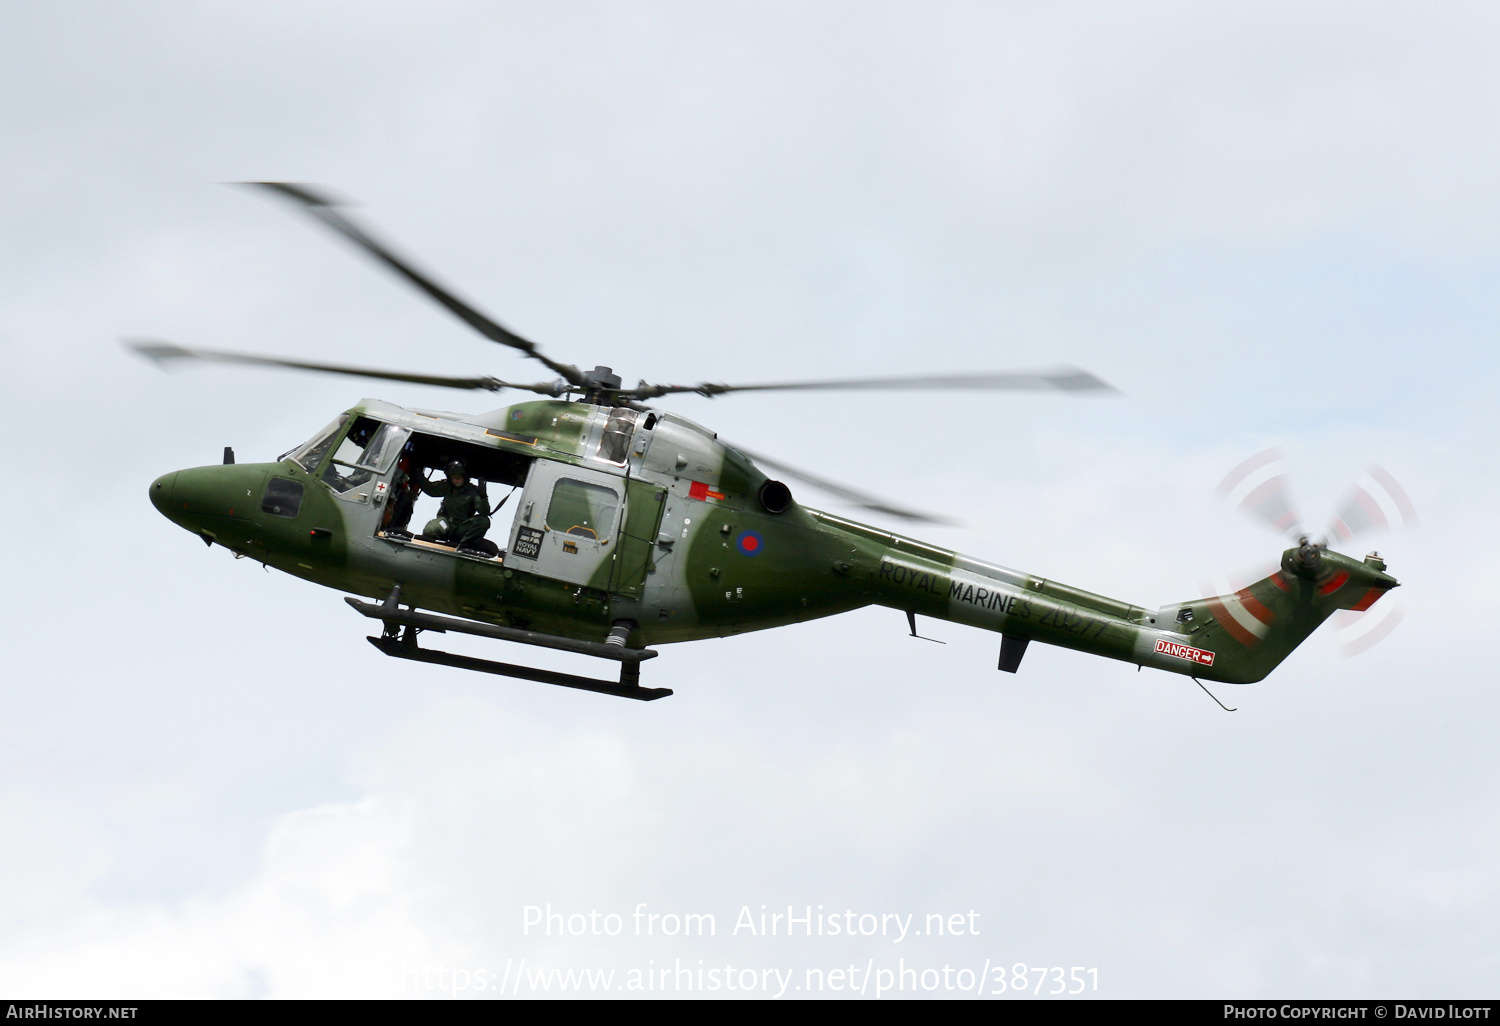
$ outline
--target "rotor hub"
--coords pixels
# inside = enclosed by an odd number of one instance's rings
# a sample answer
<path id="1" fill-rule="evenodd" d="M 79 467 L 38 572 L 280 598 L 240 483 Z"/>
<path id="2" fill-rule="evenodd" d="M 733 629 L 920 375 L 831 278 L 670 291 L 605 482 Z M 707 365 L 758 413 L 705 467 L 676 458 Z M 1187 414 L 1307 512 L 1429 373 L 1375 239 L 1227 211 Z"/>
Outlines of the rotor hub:
<path id="1" fill-rule="evenodd" d="M 591 391 L 616 391 L 620 389 L 623 380 L 607 366 L 597 366 L 591 371 L 582 372 L 582 386 Z"/>

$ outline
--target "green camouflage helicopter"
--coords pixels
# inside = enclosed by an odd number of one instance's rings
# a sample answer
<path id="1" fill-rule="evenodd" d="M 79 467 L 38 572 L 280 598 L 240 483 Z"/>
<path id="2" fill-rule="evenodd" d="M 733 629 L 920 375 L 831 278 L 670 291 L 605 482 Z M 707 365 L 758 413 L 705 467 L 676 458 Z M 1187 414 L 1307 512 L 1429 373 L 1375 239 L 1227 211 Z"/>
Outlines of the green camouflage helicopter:
<path id="1" fill-rule="evenodd" d="M 474 416 L 415 410 L 366 399 L 275 463 L 236 464 L 229 448 L 221 465 L 175 471 L 151 483 L 150 500 L 164 516 L 204 540 L 318 584 L 377 601 L 345 600 L 384 628 L 371 642 L 386 654 L 648 701 L 673 692 L 640 685 L 640 663 L 658 654 L 647 646 L 720 637 L 796 623 L 876 604 L 904 612 L 914 636 L 918 614 L 1000 633 L 999 670 L 1015 673 L 1032 640 L 1212 681 L 1247 684 L 1262 679 L 1336 610 L 1365 610 L 1396 584 L 1377 555 L 1357 560 L 1305 539 L 1282 554 L 1279 571 L 1237 592 L 1149 609 L 1009 569 L 802 505 L 756 465 L 813 483 L 870 509 L 918 520 L 931 519 L 735 448 L 686 418 L 642 405 L 674 392 L 714 396 L 740 391 L 923 388 L 1101 391 L 1109 386 L 1075 368 L 1029 374 L 742 385 L 623 385 L 607 366 L 587 371 L 556 361 L 453 294 L 361 228 L 328 199 L 304 185 L 252 183 L 291 199 L 489 338 L 541 362 L 559 379 L 537 384 L 390 372 L 135 341 L 133 349 L 158 360 L 192 359 L 276 366 L 476 390 L 517 389 L 547 397 Z M 414 495 L 429 474 L 455 464 L 484 489 L 486 517 L 505 543 L 408 531 Z M 421 648 L 418 634 L 450 631 L 600 657 L 620 664 L 619 680 L 596 679 Z M 489 486 L 511 489 L 513 520 L 505 528 L 487 503 Z"/>

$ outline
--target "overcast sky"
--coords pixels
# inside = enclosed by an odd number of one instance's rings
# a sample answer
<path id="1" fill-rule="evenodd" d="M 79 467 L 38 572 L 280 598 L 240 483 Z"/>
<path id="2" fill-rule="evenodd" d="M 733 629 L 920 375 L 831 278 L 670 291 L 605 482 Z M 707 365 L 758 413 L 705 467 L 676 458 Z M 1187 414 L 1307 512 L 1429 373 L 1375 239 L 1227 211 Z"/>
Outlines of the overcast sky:
<path id="1" fill-rule="evenodd" d="M 747 970 L 793 997 L 811 969 L 983 971 L 984 965 L 1093 968 L 1101 997 L 1489 997 L 1500 974 L 1500 804 L 1491 619 L 1500 263 L 1500 15 L 1491 4 L 298 3 L 9 4 L 0 9 L 0 398 L 13 426 L 3 532 L 6 638 L 0 669 L 0 992 L 41 996 L 486 996 L 528 970 L 697 968 Z M 912 641 L 899 613 L 879 609 L 734 639 L 664 647 L 644 676 L 677 694 L 648 705 L 382 658 L 338 595 L 210 549 L 157 515 L 145 495 L 154 476 L 237 452 L 242 462 L 272 460 L 363 396 L 478 413 L 484 400 L 422 387 L 224 367 L 164 374 L 125 353 L 121 336 L 444 373 L 532 379 L 535 367 L 478 337 L 286 206 L 220 183 L 258 179 L 322 182 L 501 321 L 570 363 L 612 365 L 625 379 L 733 381 L 1082 365 L 1120 388 L 1122 397 L 910 395 L 680 397 L 660 403 L 760 452 L 965 522 L 917 533 L 966 553 L 1148 606 L 1198 596 L 1201 580 L 1275 559 L 1282 542 L 1212 497 L 1222 476 L 1252 452 L 1283 445 L 1306 522 L 1322 524 L 1361 469 L 1378 462 L 1406 487 L 1421 525 L 1355 544 L 1387 555 L 1406 620 L 1370 653 L 1343 659 L 1330 623 L 1259 686 L 1215 688 L 1227 715 L 1187 679 L 1034 645 L 1017 677 L 996 673 L 996 636 L 933 621 Z M 963 936 L 757 937 L 733 926 L 761 907 L 878 915 L 973 914 Z M 526 907 L 623 916 L 620 937 L 527 934 Z M 635 937 L 632 911 L 714 914 L 714 937 Z M 444 638 L 456 650 L 588 672 L 578 660 Z"/>

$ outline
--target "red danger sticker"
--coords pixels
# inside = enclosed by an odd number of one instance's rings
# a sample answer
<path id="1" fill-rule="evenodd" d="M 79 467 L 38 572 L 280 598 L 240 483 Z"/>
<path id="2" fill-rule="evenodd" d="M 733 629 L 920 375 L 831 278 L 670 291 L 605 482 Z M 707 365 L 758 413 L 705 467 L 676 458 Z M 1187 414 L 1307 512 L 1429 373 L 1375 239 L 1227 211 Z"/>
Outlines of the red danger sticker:
<path id="1" fill-rule="evenodd" d="M 1190 661 L 1206 666 L 1212 666 L 1214 658 L 1214 653 L 1198 649 L 1185 645 L 1164 640 L 1156 640 L 1154 652 Z"/>

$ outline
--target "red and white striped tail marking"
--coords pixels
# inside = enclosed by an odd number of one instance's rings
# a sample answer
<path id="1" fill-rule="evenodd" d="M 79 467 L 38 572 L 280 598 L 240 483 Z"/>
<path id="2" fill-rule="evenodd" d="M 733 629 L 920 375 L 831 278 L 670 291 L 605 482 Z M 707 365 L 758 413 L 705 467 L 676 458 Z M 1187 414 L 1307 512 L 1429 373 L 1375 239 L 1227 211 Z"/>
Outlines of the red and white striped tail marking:
<path id="1" fill-rule="evenodd" d="M 1221 580 L 1205 583 L 1204 590 L 1210 612 L 1234 639 L 1247 647 L 1253 647 L 1265 637 L 1275 619 L 1274 613 L 1245 587 L 1239 587 Z M 1284 582 L 1278 582 L 1278 586 L 1284 587 Z"/>

